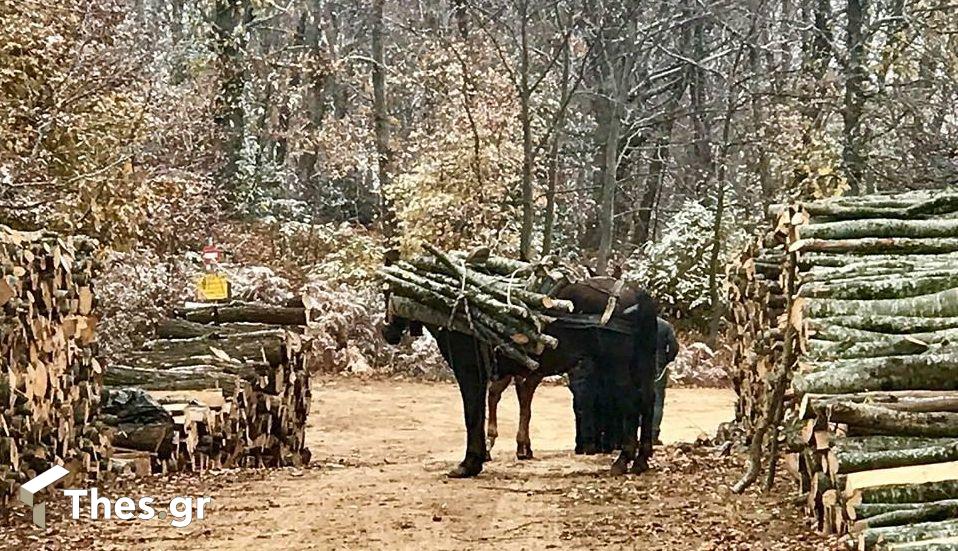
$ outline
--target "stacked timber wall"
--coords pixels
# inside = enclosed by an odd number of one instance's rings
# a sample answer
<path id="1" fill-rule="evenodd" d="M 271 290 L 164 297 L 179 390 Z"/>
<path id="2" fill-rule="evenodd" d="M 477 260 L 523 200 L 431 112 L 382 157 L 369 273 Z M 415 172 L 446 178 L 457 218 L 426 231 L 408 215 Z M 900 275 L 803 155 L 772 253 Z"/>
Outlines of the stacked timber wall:
<path id="1" fill-rule="evenodd" d="M 233 303 L 185 309 L 159 325 L 158 338 L 109 366 L 96 360 L 95 330 L 97 318 L 94 282 L 97 270 L 95 241 L 80 237 L 66 239 L 47 232 L 20 232 L 0 225 L 0 503 L 5 503 L 21 484 L 57 463 L 72 471 L 68 483 L 130 471 L 140 474 L 239 466 L 264 467 L 300 465 L 310 460 L 304 437 L 310 405 L 310 381 L 301 328 L 308 318 L 303 303 L 279 306 L 245 303 Z"/>
<path id="2" fill-rule="evenodd" d="M 807 508 L 823 532 L 846 534 L 859 549 L 887 548 L 918 549 L 958 548 L 958 492 L 958 201 L 958 190 L 833 199 L 775 207 L 770 214 L 774 227 L 729 270 L 730 335 L 735 361 L 739 419 L 753 437 L 753 451 L 766 450 L 774 457 L 780 445 L 790 448 L 785 464 L 807 496 Z M 775 476 L 773 459 L 768 478 Z"/>
<path id="3" fill-rule="evenodd" d="M 114 429 L 113 443 L 117 446 L 117 456 L 130 462 L 134 470 L 146 470 L 145 461 L 153 473 L 239 466 L 257 467 L 299 466 L 309 461 L 309 452 L 305 445 L 306 420 L 310 407 L 310 379 L 298 326 L 306 323 L 305 308 L 247 303 L 232 303 L 182 310 L 173 318 L 159 323 L 157 339 L 147 342 L 143 349 L 126 354 L 107 370 L 103 379 L 107 389 L 103 421 Z"/>
<path id="4" fill-rule="evenodd" d="M 18 486 L 55 464 L 63 465 L 77 475 L 99 474 L 110 457 L 110 444 L 94 422 L 99 407 L 102 369 L 95 359 L 94 332 L 96 321 L 93 280 L 97 267 L 92 255 L 97 243 L 82 238 L 62 239 L 53 234 L 38 232 L 19 232 L 0 225 L 0 503 L 5 502 Z"/>

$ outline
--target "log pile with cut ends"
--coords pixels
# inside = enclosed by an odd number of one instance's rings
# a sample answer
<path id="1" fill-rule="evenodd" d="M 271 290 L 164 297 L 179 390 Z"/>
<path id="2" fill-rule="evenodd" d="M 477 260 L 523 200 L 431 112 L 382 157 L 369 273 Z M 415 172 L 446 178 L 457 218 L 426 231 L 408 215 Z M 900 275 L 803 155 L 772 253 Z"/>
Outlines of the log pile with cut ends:
<path id="1" fill-rule="evenodd" d="M 113 442 L 125 452 L 146 454 L 152 472 L 201 471 L 209 468 L 298 466 L 310 460 L 305 443 L 306 420 L 310 405 L 309 373 L 303 350 L 302 337 L 294 328 L 307 320 L 304 308 L 246 303 L 231 303 L 180 310 L 175 318 L 164 320 L 158 326 L 156 339 L 119 359 L 105 374 L 106 396 L 103 421 L 114 429 Z"/>
<path id="2" fill-rule="evenodd" d="M 772 207 L 774 228 L 730 270 L 731 344 L 736 357 L 740 420 L 759 440 L 752 448 L 775 448 L 781 439 L 792 449 L 785 463 L 807 495 L 807 506 L 823 532 L 846 534 L 859 549 L 938 549 L 944 539 L 958 537 L 958 345 L 958 194 L 955 190 L 841 198 Z M 774 387 L 786 390 L 775 396 Z"/>
<path id="3" fill-rule="evenodd" d="M 553 319 L 548 312 L 573 312 L 572 302 L 553 298 L 553 294 L 572 279 L 567 270 L 559 269 L 558 265 L 533 264 L 491 255 L 487 249 L 480 249 L 469 254 L 447 254 L 427 244 L 425 253 L 408 261 L 393 261 L 380 271 L 391 296 L 389 308 L 397 316 L 455 330 L 472 335 L 495 348 L 505 356 L 532 370 L 537 369 L 538 364 L 534 357 L 539 355 L 547 348 L 556 348 L 557 341 L 542 331 Z"/>
<path id="4" fill-rule="evenodd" d="M 94 257 L 96 242 L 79 237 L 67 239 L 47 232 L 20 232 L 0 225 L 0 503 L 4 503 L 19 485 L 56 464 L 63 465 L 78 477 L 100 474 L 111 454 L 110 443 L 93 422 L 99 407 L 102 368 L 95 358 L 94 329 L 97 321 L 93 282 L 97 267 Z"/>

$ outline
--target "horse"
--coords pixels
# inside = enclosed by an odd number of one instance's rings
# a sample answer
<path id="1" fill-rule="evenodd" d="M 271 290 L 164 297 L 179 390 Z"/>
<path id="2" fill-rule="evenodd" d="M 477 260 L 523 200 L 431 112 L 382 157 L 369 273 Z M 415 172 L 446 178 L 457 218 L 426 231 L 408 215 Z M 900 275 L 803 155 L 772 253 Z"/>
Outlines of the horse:
<path id="1" fill-rule="evenodd" d="M 471 335 L 443 327 L 426 324 L 394 315 L 388 307 L 389 295 L 386 291 L 387 315 L 381 332 L 388 344 L 398 344 L 405 333 L 420 334 L 423 326 L 434 336 L 444 359 L 455 374 L 462 399 L 467 436 L 465 458 L 447 474 L 452 478 L 474 477 L 480 473 L 488 456 L 484 429 L 485 403 L 491 375 L 520 377 L 520 430 L 517 436 L 517 455 L 531 457 L 532 451 L 528 435 L 532 396 L 543 376 L 569 372 L 578 367 L 601 370 L 614 387 L 613 394 L 622 413 L 623 448 L 611 467 L 612 474 L 620 475 L 630 471 L 637 474 L 646 471 L 652 454 L 651 415 L 654 404 L 653 384 L 655 365 L 656 309 L 650 296 L 644 290 L 626 287 L 608 278 L 592 278 L 565 286 L 555 297 L 572 301 L 576 307 L 572 314 L 557 314 L 543 331 L 558 340 L 558 345 L 536 357 L 540 367 L 534 372 Z M 601 323 L 592 318 L 599 312 L 602 316 Z M 490 419 L 497 415 L 491 407 Z"/>

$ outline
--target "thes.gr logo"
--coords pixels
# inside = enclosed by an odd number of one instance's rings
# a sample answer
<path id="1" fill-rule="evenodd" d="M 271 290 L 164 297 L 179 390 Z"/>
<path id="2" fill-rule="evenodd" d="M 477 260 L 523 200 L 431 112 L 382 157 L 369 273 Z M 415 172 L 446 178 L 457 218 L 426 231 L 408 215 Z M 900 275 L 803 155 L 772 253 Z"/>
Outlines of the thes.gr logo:
<path id="1" fill-rule="evenodd" d="M 56 465 L 21 486 L 19 493 L 19 500 L 32 508 L 33 523 L 38 527 L 42 529 L 46 529 L 46 504 L 40 502 L 38 494 L 46 488 L 58 482 L 68 475 L 69 471 L 62 466 Z"/>

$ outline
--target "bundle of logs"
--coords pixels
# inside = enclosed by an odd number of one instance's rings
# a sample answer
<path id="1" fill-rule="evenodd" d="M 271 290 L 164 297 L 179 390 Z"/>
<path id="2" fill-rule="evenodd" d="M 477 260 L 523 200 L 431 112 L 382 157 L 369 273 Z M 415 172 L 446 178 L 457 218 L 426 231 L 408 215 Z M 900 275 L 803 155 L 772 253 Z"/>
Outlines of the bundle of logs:
<path id="1" fill-rule="evenodd" d="M 488 249 L 479 249 L 468 254 L 460 253 L 447 254 L 427 244 L 422 254 L 405 262 L 392 258 L 380 272 L 391 294 L 389 308 L 393 315 L 455 330 L 472 335 L 496 348 L 499 352 L 533 370 L 539 367 L 534 357 L 558 344 L 555 338 L 543 333 L 543 328 L 552 321 L 548 311 L 572 312 L 573 304 L 569 301 L 553 298 L 553 294 L 572 279 L 571 271 L 561 269 L 558 263 L 552 261 L 534 264 L 491 255 Z"/>
<path id="2" fill-rule="evenodd" d="M 304 358 L 302 338 L 297 327 L 306 323 L 305 309 L 300 306 L 274 306 L 251 303 L 198 305 L 178 311 L 175 317 L 158 323 L 156 339 L 147 342 L 141 350 L 128 353 L 111 365 L 104 375 L 105 390 L 101 420 L 112 428 L 118 459 L 128 461 L 134 471 L 166 472 L 186 470 L 201 471 L 209 468 L 298 466 L 310 460 L 304 441 L 306 420 L 310 405 L 309 372 Z"/>
<path id="3" fill-rule="evenodd" d="M 958 326 L 958 193 L 943 191 L 843 198 L 772 207 L 775 228 L 749 249 L 729 271 L 730 335 L 737 370 L 734 378 L 739 394 L 738 413 L 752 439 L 750 470 L 735 489 L 740 490 L 758 478 L 763 458 L 769 457 L 766 484 L 772 483 L 779 446 L 788 446 L 785 464 L 807 494 L 807 507 L 822 532 L 847 534 L 851 545 L 860 549 L 958 549 Z"/>
<path id="4" fill-rule="evenodd" d="M 6 502 L 17 486 L 49 468 L 53 464 L 61 464 L 79 476 L 101 472 L 110 456 L 110 445 L 93 421 L 99 405 L 102 368 L 94 358 L 95 305 L 92 280 L 98 267 L 92 255 L 97 243 L 81 238 L 64 239 L 46 232 L 19 232 L 0 225 L 0 503 Z"/>

